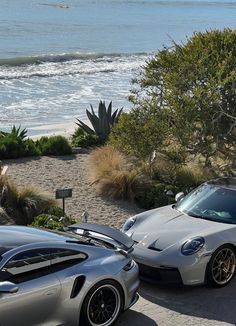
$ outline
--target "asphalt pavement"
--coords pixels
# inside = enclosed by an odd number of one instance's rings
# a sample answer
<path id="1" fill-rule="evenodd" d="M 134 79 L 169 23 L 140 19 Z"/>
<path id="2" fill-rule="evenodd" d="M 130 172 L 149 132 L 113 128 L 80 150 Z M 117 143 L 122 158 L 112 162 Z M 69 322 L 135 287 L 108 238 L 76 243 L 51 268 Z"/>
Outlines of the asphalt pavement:
<path id="1" fill-rule="evenodd" d="M 233 281 L 226 287 L 217 289 L 204 286 L 187 288 L 181 287 L 177 288 L 160 286 L 146 283 L 142 283 L 139 291 L 140 299 L 132 308 L 124 313 L 118 321 L 116 325 L 123 326 L 199 326 L 229 326 L 236 325 L 236 276 Z"/>

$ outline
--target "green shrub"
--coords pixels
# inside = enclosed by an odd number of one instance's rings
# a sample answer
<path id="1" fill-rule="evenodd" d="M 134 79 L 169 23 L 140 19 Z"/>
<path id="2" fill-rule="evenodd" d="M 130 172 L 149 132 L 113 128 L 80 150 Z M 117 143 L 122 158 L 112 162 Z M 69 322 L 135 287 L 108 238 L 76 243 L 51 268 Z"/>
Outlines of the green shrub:
<path id="1" fill-rule="evenodd" d="M 59 219 L 55 219 L 53 216 L 46 214 L 41 214 L 37 216 L 32 223 L 31 226 L 45 228 L 50 229 L 54 229 L 58 230 L 63 231 L 64 225 Z"/>
<path id="2" fill-rule="evenodd" d="M 39 149 L 37 147 L 35 142 L 31 139 L 26 139 L 28 140 L 25 140 L 26 151 L 25 156 L 39 156 L 41 154 Z"/>
<path id="3" fill-rule="evenodd" d="M 72 153 L 72 149 L 68 141 L 65 137 L 61 136 L 52 136 L 48 137 L 44 136 L 40 138 L 40 139 L 36 141 L 36 145 L 42 155 L 65 155 L 70 154 Z"/>
<path id="4" fill-rule="evenodd" d="M 41 214 L 37 216 L 32 223 L 31 226 L 45 228 L 49 229 L 53 229 L 61 231 L 63 231 L 66 226 L 76 223 L 77 221 L 73 219 L 66 216 L 67 217 L 59 217 L 54 215 L 46 214 Z M 57 212 L 58 214 L 59 210 L 55 210 L 55 212 Z"/>
<path id="5" fill-rule="evenodd" d="M 150 209 L 167 205 L 175 202 L 174 198 L 177 193 L 181 191 L 181 189 L 175 186 L 163 184 L 164 183 L 160 183 L 153 186 L 148 190 L 147 190 L 142 198 L 140 198 L 138 203 L 141 207 L 146 209 Z M 173 196 L 171 197 L 166 194 L 169 190 L 173 192 Z"/>
<path id="6" fill-rule="evenodd" d="M 25 129 L 21 130 L 20 129 L 13 126 L 12 130 L 9 132 L 1 132 L 0 137 L 0 158 L 3 159 L 12 159 L 22 157 L 39 155 L 40 153 L 36 147 L 34 142 L 30 139 L 26 139 L 26 135 L 27 131 Z"/>
<path id="7" fill-rule="evenodd" d="M 79 147 L 86 148 L 96 146 L 101 144 L 101 142 L 98 136 L 94 134 L 89 133 L 91 134 L 85 132 L 84 130 L 79 127 L 80 128 L 77 128 L 72 136 L 72 146 L 75 147 Z"/>
<path id="8" fill-rule="evenodd" d="M 46 212 L 47 214 L 55 216 L 60 218 L 61 217 L 65 214 L 63 214 L 63 209 L 61 207 L 57 206 L 51 206 Z"/>

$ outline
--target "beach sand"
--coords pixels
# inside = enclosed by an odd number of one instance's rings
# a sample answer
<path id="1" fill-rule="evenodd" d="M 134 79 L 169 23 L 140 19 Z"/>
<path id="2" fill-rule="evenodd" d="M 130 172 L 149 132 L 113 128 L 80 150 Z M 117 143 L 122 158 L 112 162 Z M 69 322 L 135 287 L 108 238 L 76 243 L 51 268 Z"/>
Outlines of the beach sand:
<path id="1" fill-rule="evenodd" d="M 73 188 L 73 193 L 72 198 L 68 198 L 65 203 L 66 213 L 76 218 L 81 218 L 81 214 L 86 210 L 89 214 L 88 221 L 106 224 L 120 229 L 122 223 L 129 217 L 142 211 L 134 204 L 122 201 L 109 200 L 100 196 L 95 193 L 90 184 L 88 173 L 88 165 L 89 153 L 83 153 L 68 156 L 52 157 L 45 157 L 26 158 L 11 160 L 6 160 L 2 162 L 8 166 L 7 176 L 15 182 L 20 187 L 27 185 L 33 185 L 44 191 L 49 192 L 55 199 L 55 190 L 62 188 Z M 58 205 L 62 207 L 62 200 L 58 200 Z"/>
<path id="2" fill-rule="evenodd" d="M 76 128 L 75 120 L 73 121 L 65 122 L 61 123 L 47 124 L 40 126 L 35 126 L 27 129 L 28 133 L 28 136 L 34 140 L 38 139 L 43 136 L 47 136 L 58 135 L 65 136 L 66 138 L 70 138 L 70 137 L 74 132 Z M 85 121 L 83 120 L 85 123 L 89 124 L 85 118 Z"/>

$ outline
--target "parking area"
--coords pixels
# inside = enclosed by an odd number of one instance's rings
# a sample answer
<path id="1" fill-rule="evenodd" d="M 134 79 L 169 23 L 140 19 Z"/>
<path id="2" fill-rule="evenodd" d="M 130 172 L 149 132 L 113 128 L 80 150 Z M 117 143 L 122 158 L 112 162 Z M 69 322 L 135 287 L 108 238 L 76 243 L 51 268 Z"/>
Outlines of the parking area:
<path id="1" fill-rule="evenodd" d="M 117 324 L 120 326 L 153 326 L 155 325 L 162 326 L 223 326 L 236 325 L 236 278 L 228 286 L 220 289 L 214 289 L 206 287 L 182 288 L 168 288 L 145 283 L 142 283 L 139 292 L 140 298 L 134 307 L 122 315 Z"/>

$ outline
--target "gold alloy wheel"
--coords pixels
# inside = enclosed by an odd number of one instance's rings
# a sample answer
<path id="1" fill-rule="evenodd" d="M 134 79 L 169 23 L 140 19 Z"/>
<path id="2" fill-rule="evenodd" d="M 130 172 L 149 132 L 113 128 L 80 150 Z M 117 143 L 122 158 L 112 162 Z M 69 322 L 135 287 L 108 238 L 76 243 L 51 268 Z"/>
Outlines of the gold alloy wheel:
<path id="1" fill-rule="evenodd" d="M 212 263 L 212 267 L 211 271 L 212 273 L 212 277 L 216 284 L 220 285 L 224 285 L 228 283 L 232 278 L 234 274 L 236 265 L 236 261 L 235 254 L 233 249 L 229 247 L 223 247 L 216 255 Z"/>

